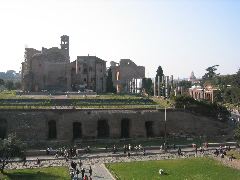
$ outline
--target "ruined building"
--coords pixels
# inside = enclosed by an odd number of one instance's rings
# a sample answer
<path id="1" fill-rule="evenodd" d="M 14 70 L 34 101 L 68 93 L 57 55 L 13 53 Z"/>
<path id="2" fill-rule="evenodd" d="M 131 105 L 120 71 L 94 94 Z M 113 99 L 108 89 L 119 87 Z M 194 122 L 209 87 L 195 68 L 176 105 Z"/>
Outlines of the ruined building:
<path id="1" fill-rule="evenodd" d="M 105 92 L 106 90 L 106 62 L 99 58 L 95 56 L 78 56 L 76 60 L 75 61 L 71 63 L 71 74 L 72 86 L 72 90 L 77 90 L 88 89 L 92 90 L 96 92 Z"/>
<path id="2" fill-rule="evenodd" d="M 123 92 L 129 92 L 129 85 L 132 81 L 134 79 L 136 83 L 137 81 L 135 80 L 140 79 L 141 79 L 145 77 L 145 67 L 143 66 L 137 66 L 134 62 L 129 59 L 122 59 L 121 58 L 120 63 L 118 63 L 111 61 L 110 64 L 112 66 L 110 66 L 112 73 L 112 77 L 113 83 L 118 93 Z"/>
<path id="3" fill-rule="evenodd" d="M 105 83 L 106 77 L 105 73 L 106 69 L 106 62 L 94 56 L 78 56 L 76 61 L 70 63 L 69 50 L 69 36 L 63 35 L 61 37 L 61 41 L 60 48 L 54 47 L 48 49 L 43 47 L 41 51 L 31 48 L 25 48 L 25 59 L 22 65 L 22 89 L 25 91 L 29 91 L 38 92 L 44 90 L 67 91 L 76 91 L 82 89 L 88 89 L 92 90 L 96 92 L 105 92 Z"/>

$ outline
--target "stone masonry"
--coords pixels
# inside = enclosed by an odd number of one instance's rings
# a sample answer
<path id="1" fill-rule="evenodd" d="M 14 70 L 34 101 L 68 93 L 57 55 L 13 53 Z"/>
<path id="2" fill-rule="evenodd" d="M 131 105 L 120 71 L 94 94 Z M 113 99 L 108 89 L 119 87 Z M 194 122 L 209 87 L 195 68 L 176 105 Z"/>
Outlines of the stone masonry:
<path id="1" fill-rule="evenodd" d="M 0 130 L 6 133 L 0 136 L 5 137 L 10 133 L 16 133 L 18 137 L 27 142 L 46 142 L 50 141 L 70 143 L 74 140 L 82 141 L 87 139 L 122 138 L 152 137 L 157 136 L 164 136 L 164 110 L 82 110 L 72 109 L 66 110 L 53 109 L 51 110 L 1 110 L 0 115 Z M 167 134 L 183 134 L 215 136 L 221 134 L 227 127 L 227 125 L 212 119 L 195 115 L 187 112 L 172 109 L 167 111 Z"/>

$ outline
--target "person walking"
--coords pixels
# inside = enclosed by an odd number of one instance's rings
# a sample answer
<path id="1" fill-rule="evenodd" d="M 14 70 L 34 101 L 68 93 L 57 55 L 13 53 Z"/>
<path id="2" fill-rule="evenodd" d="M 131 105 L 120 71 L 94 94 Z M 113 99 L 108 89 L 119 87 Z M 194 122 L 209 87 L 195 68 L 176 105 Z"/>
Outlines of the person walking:
<path id="1" fill-rule="evenodd" d="M 89 174 L 90 178 L 92 175 L 92 169 L 90 165 L 89 172 L 90 176 Z"/>
<path id="2" fill-rule="evenodd" d="M 84 178 L 85 170 L 84 168 L 81 169 L 82 179 Z"/>

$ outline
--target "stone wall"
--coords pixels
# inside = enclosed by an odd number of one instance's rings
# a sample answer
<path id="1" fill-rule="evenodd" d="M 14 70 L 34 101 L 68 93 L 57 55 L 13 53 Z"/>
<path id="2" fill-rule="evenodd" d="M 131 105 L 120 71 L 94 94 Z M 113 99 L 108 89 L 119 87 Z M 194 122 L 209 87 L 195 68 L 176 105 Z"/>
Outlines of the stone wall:
<path id="1" fill-rule="evenodd" d="M 6 129 L 7 134 L 12 133 L 16 133 L 18 137 L 28 142 L 39 142 L 50 141 L 49 136 L 49 122 L 53 120 L 56 124 L 56 138 L 52 139 L 55 141 L 71 143 L 73 139 L 82 140 L 100 138 L 98 137 L 100 130 L 103 134 L 107 134 L 105 138 L 126 138 L 147 137 L 147 135 L 156 136 L 164 136 L 164 110 L 59 110 L 53 109 L 55 110 L 0 110 L 0 122 L 7 122 Z M 226 124 L 214 120 L 178 110 L 167 110 L 167 134 L 182 134 L 203 135 L 212 136 L 219 135 L 228 128 Z M 82 129 L 78 129 L 79 132 L 74 132 L 73 124 L 79 122 Z M 105 120 L 109 126 L 99 124 L 98 120 Z M 74 138 L 74 133 L 80 134 L 78 138 Z M 151 123 L 147 123 L 149 127 L 146 127 L 146 121 Z M 103 128 L 99 130 L 98 125 Z M 124 125 L 124 118 L 126 124 Z"/>

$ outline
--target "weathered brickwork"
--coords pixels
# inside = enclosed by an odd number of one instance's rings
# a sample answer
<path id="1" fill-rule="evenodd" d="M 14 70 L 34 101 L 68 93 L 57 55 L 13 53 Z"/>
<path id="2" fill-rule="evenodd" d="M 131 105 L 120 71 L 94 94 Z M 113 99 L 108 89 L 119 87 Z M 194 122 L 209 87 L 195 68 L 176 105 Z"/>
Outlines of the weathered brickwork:
<path id="1" fill-rule="evenodd" d="M 41 142 L 54 140 L 61 142 L 73 142 L 73 140 L 81 140 L 101 138 L 133 138 L 137 137 L 160 136 L 164 136 L 164 110 L 155 111 L 145 110 L 57 110 L 1 110 L 0 115 L 0 124 L 6 124 L 1 126 L 0 126 L 2 133 L 5 127 L 6 132 L 5 136 L 10 133 L 15 133 L 22 139 L 28 142 Z M 181 134 L 204 135 L 210 136 L 219 135 L 223 130 L 227 128 L 226 124 L 204 117 L 197 116 L 193 114 L 176 110 L 168 110 L 167 115 L 167 134 Z"/>
<path id="2" fill-rule="evenodd" d="M 106 83 L 106 61 L 103 60 L 95 56 L 78 56 L 76 61 L 70 62 L 69 51 L 69 37 L 64 34 L 61 38 L 61 48 L 53 47 L 48 49 L 43 47 L 41 51 L 31 48 L 25 48 L 25 58 L 22 64 L 22 89 L 25 91 L 36 92 L 47 91 L 45 90 L 54 91 L 77 91 L 86 89 L 101 93 L 106 91 L 105 85 Z"/>

